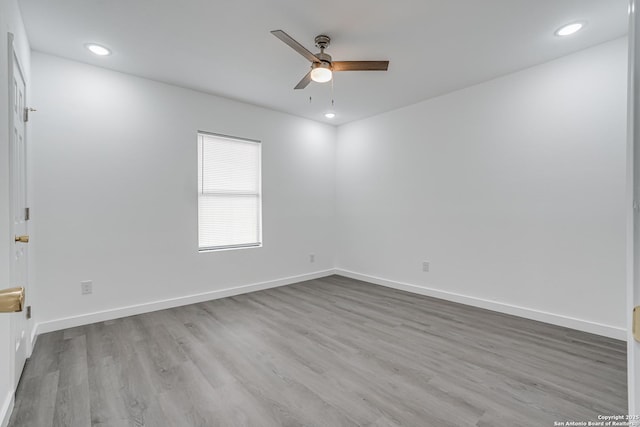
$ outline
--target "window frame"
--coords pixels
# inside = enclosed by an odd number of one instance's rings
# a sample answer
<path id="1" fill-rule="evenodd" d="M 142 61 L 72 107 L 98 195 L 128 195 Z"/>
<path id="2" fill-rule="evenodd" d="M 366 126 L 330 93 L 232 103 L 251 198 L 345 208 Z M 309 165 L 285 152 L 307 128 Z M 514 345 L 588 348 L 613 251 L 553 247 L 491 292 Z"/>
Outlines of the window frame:
<path id="1" fill-rule="evenodd" d="M 201 185 L 204 183 L 198 182 L 197 191 L 197 216 L 198 252 L 201 253 L 240 249 L 259 248 L 263 246 L 262 211 L 262 202 L 263 198 L 262 189 L 262 142 L 258 140 L 234 136 L 206 131 L 198 130 L 196 139 L 197 145 L 196 153 L 197 167 L 201 172 L 198 176 L 204 176 L 204 165 L 200 158 L 200 150 L 199 146 L 201 137 L 212 137 L 229 140 L 234 142 L 258 144 L 258 150 L 257 193 L 245 193 L 223 192 L 219 191 L 207 193 L 207 194 L 218 195 L 236 196 L 240 197 L 249 196 L 256 196 L 258 201 L 257 227 L 258 231 L 257 236 L 259 241 L 255 243 L 238 244 L 203 247 L 200 246 L 200 198 L 206 195 Z M 204 148 L 205 141 L 202 142 Z"/>

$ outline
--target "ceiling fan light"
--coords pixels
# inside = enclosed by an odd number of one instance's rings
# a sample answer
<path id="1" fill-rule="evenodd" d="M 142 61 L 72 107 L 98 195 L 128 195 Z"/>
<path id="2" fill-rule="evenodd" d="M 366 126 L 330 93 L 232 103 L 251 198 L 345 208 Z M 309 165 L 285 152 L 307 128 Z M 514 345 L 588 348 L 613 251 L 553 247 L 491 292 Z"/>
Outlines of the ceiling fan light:
<path id="1" fill-rule="evenodd" d="M 325 64 L 321 64 L 311 70 L 311 79 L 316 82 L 320 83 L 329 82 L 332 78 L 332 72 Z"/>

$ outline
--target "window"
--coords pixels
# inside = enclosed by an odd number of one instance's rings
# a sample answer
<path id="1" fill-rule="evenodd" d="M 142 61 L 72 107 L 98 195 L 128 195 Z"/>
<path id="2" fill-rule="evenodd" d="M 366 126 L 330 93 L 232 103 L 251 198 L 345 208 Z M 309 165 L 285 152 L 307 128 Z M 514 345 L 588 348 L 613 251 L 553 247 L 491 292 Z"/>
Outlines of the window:
<path id="1" fill-rule="evenodd" d="M 198 211 L 199 251 L 233 248 L 254 247 L 261 246 L 261 144 L 257 141 L 199 132 L 198 137 Z"/>

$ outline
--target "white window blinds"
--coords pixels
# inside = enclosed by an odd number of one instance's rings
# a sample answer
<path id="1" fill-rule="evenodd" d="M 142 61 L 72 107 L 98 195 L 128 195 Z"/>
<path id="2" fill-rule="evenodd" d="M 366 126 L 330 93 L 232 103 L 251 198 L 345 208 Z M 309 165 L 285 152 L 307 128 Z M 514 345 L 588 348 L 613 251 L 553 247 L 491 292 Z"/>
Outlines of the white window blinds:
<path id="1" fill-rule="evenodd" d="M 198 206 L 199 250 L 205 250 L 261 246 L 261 144 L 258 142 L 204 133 L 198 133 Z"/>

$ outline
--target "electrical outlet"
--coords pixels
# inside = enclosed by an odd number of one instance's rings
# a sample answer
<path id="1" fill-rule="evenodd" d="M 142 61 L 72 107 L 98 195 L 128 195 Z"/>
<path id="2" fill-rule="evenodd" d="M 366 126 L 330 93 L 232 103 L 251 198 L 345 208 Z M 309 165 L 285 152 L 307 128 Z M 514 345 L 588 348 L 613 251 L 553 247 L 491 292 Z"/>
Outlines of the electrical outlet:
<path id="1" fill-rule="evenodd" d="M 84 295 L 92 294 L 93 283 L 89 280 L 90 281 L 82 281 L 80 282 L 81 290 L 81 294 Z"/>
<path id="2" fill-rule="evenodd" d="M 426 261 L 425 260 L 422 264 L 422 268 L 423 272 L 429 272 L 430 267 L 430 263 Z"/>
<path id="3" fill-rule="evenodd" d="M 315 254 L 310 254 L 309 257 L 309 261 L 310 263 L 314 263 L 315 261 Z"/>

